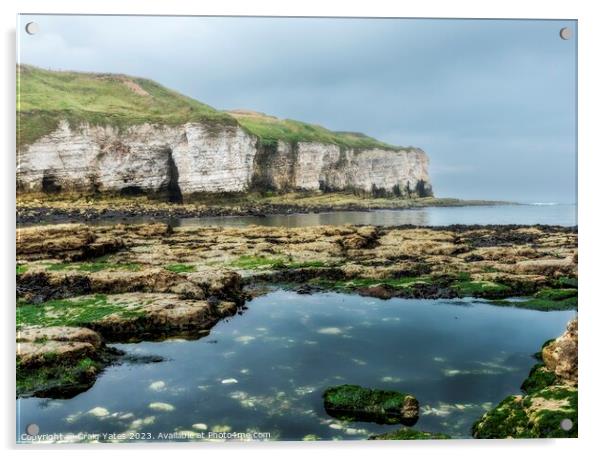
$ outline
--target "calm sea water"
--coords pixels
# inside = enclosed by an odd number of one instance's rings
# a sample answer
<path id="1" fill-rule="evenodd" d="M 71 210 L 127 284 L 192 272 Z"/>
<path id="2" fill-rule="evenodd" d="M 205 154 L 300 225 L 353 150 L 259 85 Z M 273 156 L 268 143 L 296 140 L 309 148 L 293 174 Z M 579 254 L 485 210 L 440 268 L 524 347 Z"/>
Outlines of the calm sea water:
<path id="1" fill-rule="evenodd" d="M 469 299 L 455 301 L 395 299 L 386 301 L 354 295 L 331 293 L 303 295 L 285 291 L 276 291 L 251 301 L 243 314 L 219 323 L 207 337 L 193 341 L 177 340 L 118 345 L 122 350 L 139 355 L 162 355 L 164 362 L 149 364 L 124 364 L 107 368 L 91 389 L 69 400 L 25 399 L 18 401 L 18 435 L 30 424 L 38 424 L 41 433 L 132 433 L 134 438 L 159 438 L 159 434 L 186 431 L 208 432 L 269 433 L 271 440 L 332 439 L 365 439 L 371 434 L 393 430 L 397 427 L 356 422 L 344 423 L 330 418 L 323 409 L 321 394 L 327 386 L 348 383 L 413 393 L 421 404 L 421 414 L 415 429 L 445 433 L 458 437 L 469 437 L 472 422 L 507 395 L 519 392 L 520 385 L 535 362 L 532 356 L 547 339 L 558 336 L 576 311 L 542 312 L 495 306 Z"/>
<path id="2" fill-rule="evenodd" d="M 164 218 L 157 216 L 148 217 L 98 218 L 87 222 L 92 225 L 108 225 L 120 223 L 131 224 L 139 224 L 165 222 L 175 226 L 193 227 L 198 226 L 215 226 L 242 227 L 252 225 L 294 227 L 353 224 L 391 226 L 402 225 L 439 226 L 455 224 L 508 224 L 531 225 L 535 224 L 569 226 L 577 226 L 577 206 L 572 204 L 511 204 L 505 205 L 454 207 L 432 207 L 398 210 L 346 211 L 302 214 L 283 214 L 260 216 L 239 216 L 187 218 Z M 52 220 L 41 219 L 35 223 L 22 224 L 21 226 L 53 224 Z M 71 222 L 80 222 L 75 217 Z"/>
<path id="3" fill-rule="evenodd" d="M 348 211 L 323 213 L 280 215 L 231 217 L 184 218 L 171 221 L 175 226 L 195 226 L 202 225 L 233 226 L 237 227 L 251 225 L 297 227 L 323 225 L 359 224 L 392 226 L 408 224 L 426 226 L 439 226 L 455 224 L 520 224 L 529 225 L 536 224 L 570 226 L 577 225 L 576 205 L 555 204 L 553 205 L 507 205 L 452 207 L 434 207 L 400 210 Z"/>

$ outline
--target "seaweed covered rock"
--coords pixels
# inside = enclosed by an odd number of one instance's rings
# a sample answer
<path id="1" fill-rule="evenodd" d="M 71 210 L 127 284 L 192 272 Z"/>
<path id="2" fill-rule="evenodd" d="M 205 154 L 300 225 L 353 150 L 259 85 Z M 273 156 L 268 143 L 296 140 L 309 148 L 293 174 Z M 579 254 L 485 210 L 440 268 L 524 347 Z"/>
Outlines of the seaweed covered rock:
<path id="1" fill-rule="evenodd" d="M 422 440 L 445 439 L 452 439 L 449 435 L 441 433 L 434 433 L 416 430 L 408 428 L 401 428 L 401 429 L 381 434 L 369 436 L 369 440 Z"/>
<path id="2" fill-rule="evenodd" d="M 116 252 L 124 246 L 122 240 L 111 233 L 101 234 L 82 224 L 62 224 L 58 225 L 29 227 L 17 229 L 16 239 L 17 259 L 30 260 L 49 258 L 68 260 L 81 260 Z"/>
<path id="3" fill-rule="evenodd" d="M 350 385 L 346 384 L 327 388 L 323 395 L 325 409 L 328 414 L 336 418 L 354 421 L 368 421 L 383 424 L 397 424 L 414 425 L 418 419 L 419 411 L 419 404 L 415 397 L 409 394 L 391 391 L 365 388 L 357 385 Z"/>
<path id="4" fill-rule="evenodd" d="M 509 396 L 493 409 L 487 413 L 473 425 L 473 437 L 481 439 L 502 438 L 552 438 L 577 437 L 578 430 L 577 419 L 577 388 L 557 384 L 534 392 L 525 396 L 517 395 Z M 562 428 L 565 420 L 570 420 L 567 424 L 569 428 Z"/>
<path id="5" fill-rule="evenodd" d="M 17 296 L 27 302 L 38 303 L 54 299 L 60 299 L 92 293 L 114 294 L 140 292 L 155 293 L 175 293 L 185 299 L 207 299 L 211 296 L 241 303 L 243 296 L 240 274 L 224 269 L 205 268 L 201 271 L 182 275 L 160 267 L 150 267 L 144 268 L 137 264 L 108 264 L 99 263 L 86 265 L 73 263 L 67 264 L 50 264 L 56 269 L 40 266 L 36 266 L 17 276 Z"/>
<path id="6" fill-rule="evenodd" d="M 109 300 L 118 310 L 90 323 L 90 327 L 99 332 L 110 341 L 137 341 L 146 338 L 154 339 L 183 334 L 203 334 L 221 319 L 236 314 L 237 306 L 234 302 L 220 301 L 185 300 L 170 294 L 155 294 L 133 293 L 128 294 L 109 296 Z"/>
<path id="7" fill-rule="evenodd" d="M 207 299 L 211 296 L 237 302 L 242 285 L 256 282 L 315 283 L 322 288 L 356 292 L 385 299 L 392 297 L 427 298 L 481 297 L 496 300 L 496 304 L 541 310 L 563 310 L 577 308 L 576 256 L 577 234 L 575 228 L 504 226 L 454 226 L 442 228 L 352 226 L 272 227 L 188 227 L 174 228 L 160 223 L 147 225 L 109 225 L 105 226 L 61 225 L 19 229 L 17 235 L 17 293 L 26 300 L 38 302 L 92 293 L 161 292 L 175 293 L 186 299 Z M 522 263 L 531 262 L 554 264 L 560 261 L 572 267 L 568 270 L 555 268 L 541 271 L 525 269 Z M 533 296 L 522 301 L 502 300 L 516 296 Z M 111 214 L 110 204 L 105 210 Z"/>
<path id="8" fill-rule="evenodd" d="M 474 438 L 550 438 L 577 437 L 578 431 L 577 344 L 577 319 L 567 324 L 567 331 L 557 339 L 546 342 L 537 356 L 543 358 L 543 363 L 539 363 L 532 368 L 527 379 L 520 385 L 525 395 L 513 395 L 506 398 L 475 423 L 472 430 Z"/>
<path id="9" fill-rule="evenodd" d="M 46 395 L 61 398 L 69 398 L 89 388 L 94 382 L 97 375 L 111 357 L 111 351 L 105 347 L 99 334 L 87 328 L 62 326 L 42 327 L 24 327 L 17 334 L 16 375 L 17 396 Z"/>
<path id="10" fill-rule="evenodd" d="M 528 376 L 521 385 L 521 389 L 524 393 L 529 394 L 533 393 L 548 386 L 556 384 L 558 379 L 555 374 L 546 367 L 544 363 L 539 363 L 532 368 Z"/>
<path id="11" fill-rule="evenodd" d="M 219 300 L 211 301 L 181 299 L 177 294 L 137 293 L 112 294 L 111 295 L 97 294 L 61 300 L 46 301 L 40 304 L 21 303 L 17 311 L 17 327 L 24 329 L 37 325 L 45 328 L 62 325 L 88 328 L 97 332 L 108 341 L 131 341 L 146 338 L 154 339 L 182 333 L 204 333 L 220 319 L 235 314 L 238 306 L 232 302 Z"/>

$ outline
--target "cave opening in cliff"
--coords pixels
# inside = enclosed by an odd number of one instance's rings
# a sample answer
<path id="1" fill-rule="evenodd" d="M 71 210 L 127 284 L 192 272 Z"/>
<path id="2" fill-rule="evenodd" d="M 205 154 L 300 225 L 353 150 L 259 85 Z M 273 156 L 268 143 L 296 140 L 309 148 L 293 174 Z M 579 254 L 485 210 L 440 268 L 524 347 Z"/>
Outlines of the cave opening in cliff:
<path id="1" fill-rule="evenodd" d="M 416 185 L 416 193 L 417 193 L 419 197 L 429 197 L 433 195 L 432 190 L 428 184 L 423 180 L 418 180 L 417 184 Z"/>
<path id="2" fill-rule="evenodd" d="M 59 193 L 62 188 L 58 181 L 56 176 L 54 174 L 45 172 L 42 178 L 42 182 L 41 184 L 43 192 L 49 194 Z"/>
<path id="3" fill-rule="evenodd" d="M 173 158 L 172 149 L 166 149 L 167 157 L 167 183 L 166 190 L 167 200 L 171 203 L 176 203 L 180 204 L 183 203 L 183 198 L 179 184 L 179 174 L 178 169 L 175 162 Z"/>

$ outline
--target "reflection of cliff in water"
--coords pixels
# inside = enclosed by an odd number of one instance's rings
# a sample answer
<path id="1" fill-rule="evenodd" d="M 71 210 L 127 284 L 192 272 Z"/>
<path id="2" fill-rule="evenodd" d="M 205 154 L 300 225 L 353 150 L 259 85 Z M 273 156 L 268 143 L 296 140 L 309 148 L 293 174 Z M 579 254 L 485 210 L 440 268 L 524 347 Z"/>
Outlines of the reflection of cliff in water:
<path id="1" fill-rule="evenodd" d="M 251 225 L 275 227 L 302 227 L 320 225 L 342 225 L 346 224 L 392 226 L 410 225 L 425 226 L 442 226 L 454 224 L 522 224 L 526 225 L 541 224 L 568 226 L 576 226 L 576 206 L 567 204 L 551 206 L 511 205 L 450 207 L 428 207 L 416 209 L 359 211 L 342 211 L 322 213 L 292 214 L 284 214 L 260 216 L 235 216 L 188 218 L 152 216 L 109 217 L 89 220 L 86 224 L 101 225 L 122 223 L 133 224 L 142 224 L 156 222 L 165 222 L 174 227 L 214 226 L 235 227 L 245 227 Z"/>
<path id="2" fill-rule="evenodd" d="M 176 221 L 176 226 L 206 226 L 210 225 L 234 227 L 242 227 L 253 225 L 276 227 L 300 227 L 326 225 L 333 225 L 338 226 L 347 224 L 360 225 L 378 225 L 389 226 L 409 224 L 416 225 L 429 225 L 431 219 L 427 208 L 417 210 L 408 210 L 346 211 L 319 213 L 295 214 L 284 214 L 260 216 L 223 217 L 185 218 Z"/>

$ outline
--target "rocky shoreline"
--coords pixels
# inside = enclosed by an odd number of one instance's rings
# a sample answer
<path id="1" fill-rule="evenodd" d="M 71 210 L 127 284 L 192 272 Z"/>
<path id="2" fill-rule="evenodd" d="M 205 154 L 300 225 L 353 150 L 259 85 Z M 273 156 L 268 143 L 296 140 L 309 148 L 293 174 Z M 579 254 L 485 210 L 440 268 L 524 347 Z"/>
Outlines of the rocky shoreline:
<path id="1" fill-rule="evenodd" d="M 478 439 L 515 438 L 578 438 L 578 323 L 576 319 L 568 323 L 566 332 L 561 336 L 544 344 L 541 351 L 535 356 L 540 362 L 535 365 L 521 387 L 523 394 L 509 396 L 473 424 L 473 436 Z"/>
<path id="2" fill-rule="evenodd" d="M 578 438 L 578 323 L 576 318 L 568 323 L 566 332 L 557 338 L 544 343 L 541 350 L 534 356 L 539 362 L 534 366 L 521 386 L 523 394 L 509 396 L 475 422 L 472 427 L 472 434 L 475 439 L 536 438 Z M 411 429 L 406 426 L 398 430 L 371 436 L 370 440 L 413 440 L 450 439 L 451 437 L 443 433 L 433 433 Z M 349 403 L 354 409 L 346 408 L 354 414 L 358 408 L 362 414 L 362 408 L 369 399 L 370 412 L 379 411 L 380 404 L 374 402 L 369 389 L 367 395 L 363 394 L 360 387 L 355 387 L 359 394 L 352 391 L 353 397 L 349 395 L 335 399 L 337 407 L 346 407 Z M 407 395 L 393 392 L 387 395 L 399 399 Z M 400 408 L 393 403 L 396 414 Z M 349 384 L 336 389 L 346 388 L 349 392 Z M 324 398 L 329 394 L 327 389 Z M 417 406 L 418 401 L 413 399 Z"/>
<path id="3" fill-rule="evenodd" d="M 306 192 L 272 196 L 268 195 L 232 195 L 199 197 L 196 202 L 178 205 L 144 198 L 134 198 L 106 197 L 102 199 L 83 196 L 57 196 L 53 199 L 43 196 L 21 194 L 18 199 L 16 217 L 18 226 L 61 223 L 126 221 L 144 219 L 167 222 L 177 219 L 188 218 L 241 216 L 253 216 L 257 217 L 286 214 L 302 214 L 347 211 L 396 210 L 431 207 L 449 207 L 509 204 L 507 202 L 426 197 L 410 199 L 382 198 L 374 198 L 345 193 L 310 193 Z"/>
<path id="4" fill-rule="evenodd" d="M 62 386 L 88 388 L 102 368 L 113 360 L 107 350 L 109 343 L 154 340 L 183 335 L 194 337 L 206 334 L 215 323 L 242 310 L 247 299 L 277 286 L 294 289 L 299 292 L 330 291 L 350 292 L 382 298 L 397 297 L 435 298 L 474 297 L 493 299 L 495 304 L 545 310 L 575 309 L 577 301 L 577 234 L 574 228 L 543 226 L 452 226 L 436 228 L 415 227 L 321 226 L 298 228 L 266 227 L 224 228 L 216 227 L 174 228 L 162 223 L 157 224 L 94 226 L 74 224 L 29 227 L 17 229 L 17 340 L 18 396 L 26 396 Z"/>

